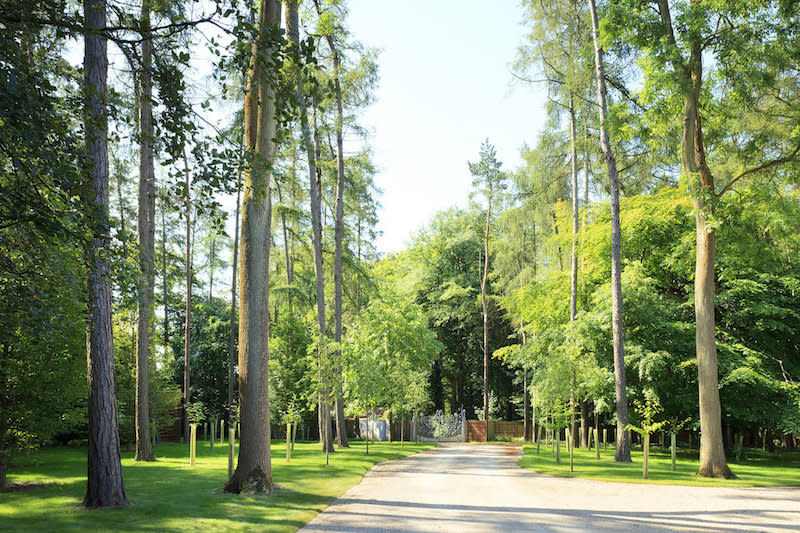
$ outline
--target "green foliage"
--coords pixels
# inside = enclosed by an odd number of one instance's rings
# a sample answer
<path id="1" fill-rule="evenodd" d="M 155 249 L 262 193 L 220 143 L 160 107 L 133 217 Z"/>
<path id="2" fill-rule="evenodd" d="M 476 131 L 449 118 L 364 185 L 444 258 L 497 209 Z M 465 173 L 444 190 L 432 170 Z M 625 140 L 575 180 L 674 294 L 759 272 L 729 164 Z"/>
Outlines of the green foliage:
<path id="1" fill-rule="evenodd" d="M 389 408 L 392 412 L 405 415 L 425 409 L 429 405 L 427 383 L 431 363 L 443 347 L 434 334 L 428 327 L 428 318 L 421 306 L 399 291 L 396 285 L 398 273 L 392 260 L 387 260 L 376 265 L 375 275 L 378 282 L 378 297 L 373 298 L 361 314 L 358 321 L 348 330 L 343 346 L 345 392 L 350 408 L 354 413 L 369 412 L 378 407 Z"/>
<path id="2" fill-rule="evenodd" d="M 80 253 L 59 238 L 45 236 L 26 223 L 0 230 L 0 351 L 0 471 L 4 469 L 18 454 L 47 443 L 54 434 L 71 432 L 85 425 L 86 364 L 85 359 L 86 332 L 83 321 L 84 303 L 83 268 Z"/>

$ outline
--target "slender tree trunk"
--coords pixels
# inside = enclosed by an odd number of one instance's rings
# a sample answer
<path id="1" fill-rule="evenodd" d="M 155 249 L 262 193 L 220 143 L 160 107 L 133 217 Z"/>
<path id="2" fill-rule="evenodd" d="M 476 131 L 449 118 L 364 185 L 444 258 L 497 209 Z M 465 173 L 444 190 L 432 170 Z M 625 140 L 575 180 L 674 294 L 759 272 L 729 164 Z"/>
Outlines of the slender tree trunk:
<path id="1" fill-rule="evenodd" d="M 344 174 L 343 129 L 343 112 L 342 93 L 339 76 L 340 64 L 339 55 L 333 37 L 329 34 L 325 36 L 332 54 L 334 90 L 336 103 L 336 139 L 337 179 L 335 197 L 334 243 L 334 340 L 339 346 L 342 339 L 342 261 L 344 226 L 343 190 L 345 185 Z M 335 417 L 337 445 L 341 447 L 348 447 L 344 416 L 344 407 L 342 375 L 341 350 L 337 349 L 334 353 L 335 379 Z M 318 14 L 321 15 L 319 0 L 314 0 Z"/>
<path id="2" fill-rule="evenodd" d="M 579 224 L 578 191 L 578 180 L 576 138 L 576 128 L 575 111 L 572 97 L 570 97 L 569 107 L 570 125 L 571 171 L 572 207 L 572 240 L 571 263 L 570 307 L 570 322 L 574 321 L 577 313 L 578 260 L 577 255 Z"/>
<path id="3" fill-rule="evenodd" d="M 228 347 L 228 378 L 227 401 L 230 410 L 234 404 L 234 395 L 236 356 L 236 343 L 237 339 L 236 318 L 237 303 L 238 255 L 239 231 L 240 203 L 241 195 L 241 175 L 238 179 L 235 214 L 234 242 L 232 258 L 231 297 L 231 308 L 230 329 Z"/>
<path id="4" fill-rule="evenodd" d="M 581 431 L 580 446 L 587 449 L 589 440 L 589 420 L 588 403 L 585 399 L 580 401 L 581 418 L 581 422 L 580 433 Z"/>
<path id="5" fill-rule="evenodd" d="M 213 286 L 214 278 L 216 246 L 216 234 L 214 229 L 212 227 L 211 232 L 210 254 L 209 263 L 209 289 L 208 302 L 210 306 L 213 301 Z"/>
<path id="6" fill-rule="evenodd" d="M 330 432 L 325 428 L 330 426 L 329 421 L 328 391 L 325 367 L 325 349 L 326 329 L 324 279 L 322 248 L 321 201 L 320 197 L 321 185 L 321 176 L 316 165 L 319 141 L 314 124 L 315 134 L 312 142 L 312 133 L 309 124 L 302 78 L 299 74 L 299 63 L 300 57 L 297 48 L 299 44 L 299 23 L 296 0 L 287 0 L 285 4 L 287 32 L 297 70 L 297 92 L 300 111 L 300 119 L 304 145 L 308 161 L 309 178 L 310 205 L 312 224 L 312 238 L 314 253 L 314 263 L 316 286 L 317 317 L 320 336 L 319 356 L 320 360 L 319 368 L 320 390 L 318 405 L 318 422 L 323 451 L 328 451 L 331 446 Z"/>
<path id="7" fill-rule="evenodd" d="M 240 279 L 239 372 L 239 401 L 241 417 L 241 440 L 237 467 L 224 489 L 230 492 L 269 492 L 272 487 L 270 444 L 269 364 L 269 261 L 271 238 L 271 210 L 270 181 L 276 150 L 275 90 L 268 74 L 269 69 L 277 69 L 273 57 L 278 45 L 271 36 L 278 33 L 280 23 L 280 3 L 276 0 L 263 0 L 260 5 L 257 40 L 253 44 L 245 107 L 246 147 L 253 157 L 245 176 L 242 211 Z"/>
<path id="8" fill-rule="evenodd" d="M 161 207 L 162 241 L 161 245 L 162 251 L 162 285 L 164 310 L 163 325 L 163 344 L 165 358 L 169 349 L 170 332 L 169 329 L 169 291 L 167 265 L 167 249 L 166 244 L 167 240 L 166 223 L 166 200 L 162 196 Z"/>
<path id="9" fill-rule="evenodd" d="M 528 437 L 530 433 L 529 405 L 528 380 L 528 370 L 524 368 L 523 373 L 523 441 L 529 441 Z"/>
<path id="10" fill-rule="evenodd" d="M 121 468 L 115 386 L 110 270 L 108 258 L 111 254 L 108 224 L 109 206 L 108 146 L 107 142 L 108 122 L 106 107 L 108 62 L 107 55 L 107 42 L 100 32 L 106 25 L 106 0 L 84 0 L 84 18 L 87 30 L 84 40 L 85 135 L 88 164 L 88 180 L 91 188 L 86 199 L 87 209 L 92 214 L 92 237 L 88 250 L 88 271 L 87 290 L 89 318 L 87 326 L 88 414 L 88 463 L 87 488 L 83 502 L 86 507 L 120 506 L 127 504 Z"/>
<path id="11" fill-rule="evenodd" d="M 188 407 L 191 400 L 190 385 L 191 341 L 191 310 L 192 288 L 192 228 L 191 205 L 191 184 L 188 160 L 184 149 L 185 191 L 186 195 L 185 204 L 185 216 L 186 220 L 185 235 L 185 276 L 186 286 L 184 351 L 183 401 L 183 419 L 184 439 L 186 443 L 190 442 L 191 431 L 188 415 Z"/>
<path id="12" fill-rule="evenodd" d="M 627 399 L 624 354 L 624 333 L 622 317 L 621 260 L 621 233 L 619 215 L 619 190 L 616 161 L 610 146 L 609 136 L 605 125 L 607 118 L 606 88 L 604 75 L 603 50 L 598 41 L 598 21 L 595 0 L 589 0 L 592 22 L 598 101 L 600 110 L 601 130 L 600 134 L 601 146 L 606 163 L 611 195 L 612 253 L 612 320 L 617 426 L 615 462 L 631 462 L 629 433 L 624 430 L 627 423 Z"/>
<path id="13" fill-rule="evenodd" d="M 484 232 L 484 258 L 481 285 L 481 299 L 483 316 L 483 409 L 484 419 L 486 423 L 487 439 L 489 438 L 489 400 L 488 396 L 489 386 L 489 376 L 488 372 L 489 362 L 489 356 L 488 339 L 489 335 L 488 326 L 488 306 L 486 293 L 488 278 L 489 254 L 489 242 L 490 224 L 492 205 L 492 189 L 490 180 L 489 187 L 487 209 Z"/>
<path id="14" fill-rule="evenodd" d="M 151 37 L 149 33 L 150 23 L 150 14 L 148 0 L 142 0 L 141 22 L 144 33 L 141 48 L 141 68 L 138 79 L 140 161 L 139 166 L 139 191 L 137 229 L 139 245 L 139 266 L 138 317 L 136 351 L 136 397 L 135 401 L 136 461 L 154 461 L 150 431 L 149 398 L 149 365 L 152 340 L 152 326 L 155 274 L 154 265 L 155 243 L 155 177 L 153 148 L 152 99 L 151 67 L 153 50 Z"/>

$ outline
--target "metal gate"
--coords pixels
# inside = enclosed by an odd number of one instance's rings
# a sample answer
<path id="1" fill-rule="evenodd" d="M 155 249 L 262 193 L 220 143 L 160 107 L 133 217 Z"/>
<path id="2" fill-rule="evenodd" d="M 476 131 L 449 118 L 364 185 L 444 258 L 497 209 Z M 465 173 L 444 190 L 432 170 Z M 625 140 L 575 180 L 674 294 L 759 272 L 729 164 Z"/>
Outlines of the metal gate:
<path id="1" fill-rule="evenodd" d="M 463 409 L 450 415 L 446 415 L 440 410 L 432 415 L 415 415 L 413 421 L 413 439 L 418 441 L 451 442 L 466 442 L 467 438 L 467 429 L 465 413 Z"/>

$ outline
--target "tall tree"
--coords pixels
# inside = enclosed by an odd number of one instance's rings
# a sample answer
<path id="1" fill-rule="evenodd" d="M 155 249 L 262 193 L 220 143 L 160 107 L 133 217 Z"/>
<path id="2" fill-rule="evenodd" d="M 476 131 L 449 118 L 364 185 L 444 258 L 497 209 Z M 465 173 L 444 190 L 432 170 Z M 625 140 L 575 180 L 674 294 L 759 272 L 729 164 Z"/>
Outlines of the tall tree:
<path id="1" fill-rule="evenodd" d="M 799 158 L 800 148 L 796 133 L 800 117 L 797 107 L 796 68 L 798 49 L 797 32 L 800 8 L 796 2 L 753 1 L 711 3 L 698 0 L 671 2 L 667 0 L 617 0 L 609 5 L 609 30 L 644 55 L 643 92 L 652 103 L 644 112 L 648 120 L 657 120 L 662 132 L 680 139 L 680 170 L 687 183 L 695 209 L 696 249 L 694 291 L 701 441 L 699 476 L 731 477 L 723 446 L 722 413 L 719 391 L 715 297 L 715 270 L 718 229 L 722 221 L 717 212 L 722 197 L 743 178 L 766 175 Z M 704 58 L 714 58 L 704 66 Z"/>
<path id="2" fill-rule="evenodd" d="M 621 260 L 621 238 L 619 192 L 618 175 L 615 157 L 610 145 L 607 123 L 608 105 L 604 67 L 603 50 L 598 37 L 598 19 L 595 0 L 589 0 L 595 56 L 598 105 L 600 110 L 600 139 L 602 151 L 606 162 L 611 198 L 611 232 L 612 250 L 611 272 L 613 348 L 617 425 L 615 461 L 622 462 L 630 462 L 630 441 L 627 430 L 627 397 L 624 352 L 624 335 L 622 311 Z"/>
<path id="3" fill-rule="evenodd" d="M 258 33 L 252 48 L 245 101 L 245 142 L 252 161 L 245 172 L 244 191 L 242 202 L 241 255 L 239 266 L 240 289 L 239 362 L 239 401 L 241 421 L 241 441 L 237 467 L 224 488 L 230 492 L 269 492 L 272 488 L 270 440 L 269 379 L 269 259 L 271 239 L 271 204 L 270 181 L 277 144 L 275 139 L 277 134 L 275 83 L 275 74 L 278 70 L 276 57 L 280 41 L 280 3 L 276 0 L 263 0 L 259 8 Z"/>
<path id="4" fill-rule="evenodd" d="M 340 80 L 340 57 L 332 31 L 327 31 L 325 35 L 328 46 L 332 55 L 333 79 L 333 87 L 336 106 L 336 118 L 335 123 L 336 143 L 337 176 L 335 192 L 334 237 L 334 342 L 339 346 L 342 341 L 342 260 L 344 229 L 344 196 L 345 174 L 343 143 L 343 126 L 344 120 L 342 90 Z M 337 348 L 333 355 L 336 375 L 335 396 L 335 418 L 337 443 L 339 447 L 348 447 L 344 417 L 344 402 L 342 384 L 342 376 L 341 349 Z M 314 0 L 318 16 L 322 19 L 323 13 L 318 0 Z M 336 27 L 330 24 L 322 24 L 323 27 Z"/>
<path id="5" fill-rule="evenodd" d="M 184 149 L 183 160 L 184 158 L 185 188 L 185 282 L 186 289 L 185 293 L 184 350 L 183 404 L 183 421 L 184 441 L 188 443 L 190 438 L 190 425 L 188 409 L 191 398 L 191 376 L 190 372 L 191 358 L 191 326 L 192 322 L 191 311 L 192 289 L 192 228 L 191 175 L 189 169 L 188 158 Z"/>
<path id="6" fill-rule="evenodd" d="M 489 318 L 487 292 L 489 263 L 489 240 L 490 236 L 493 205 L 504 185 L 505 175 L 500 169 L 501 163 L 497 161 L 495 148 L 491 145 L 487 139 L 481 144 L 479 161 L 475 163 L 468 163 L 470 172 L 474 176 L 473 187 L 477 187 L 486 199 L 486 212 L 483 237 L 484 248 L 481 283 L 481 299 L 483 315 L 483 380 L 484 384 L 483 397 L 483 411 L 484 419 L 488 424 L 489 416 L 489 400 L 488 396 L 489 382 Z"/>
<path id="7" fill-rule="evenodd" d="M 152 37 L 150 33 L 150 8 L 148 0 L 142 0 L 140 20 L 143 38 L 141 46 L 141 67 L 138 74 L 137 96 L 139 112 L 139 186 L 137 232 L 139 247 L 139 264 L 138 311 L 136 355 L 136 383 L 135 418 L 136 448 L 135 461 L 154 461 L 154 457 L 150 435 L 149 382 L 149 365 L 153 334 L 153 314 L 155 275 L 155 180 L 153 144 L 152 89 L 151 73 L 153 48 Z"/>
<path id="8" fill-rule="evenodd" d="M 89 426 L 87 490 L 83 502 L 86 507 L 122 506 L 127 503 L 121 469 L 115 386 L 110 273 L 109 261 L 110 249 L 110 237 L 107 220 L 109 215 L 108 120 L 106 104 L 108 62 L 106 37 L 102 34 L 106 26 L 106 0 L 84 0 L 84 15 L 86 30 L 84 45 L 85 130 L 89 188 L 86 204 L 92 216 L 92 235 L 88 250 L 88 272 L 87 291 L 89 311 L 87 349 L 89 398 L 88 403 L 88 422 Z"/>
<path id="9" fill-rule="evenodd" d="M 318 136 L 312 134 L 306 104 L 303 72 L 300 66 L 299 18 L 297 10 L 298 2 L 294 0 L 286 0 L 286 18 L 287 32 L 290 45 L 290 54 L 294 62 L 297 88 L 297 96 L 303 141 L 308 163 L 309 177 L 309 188 L 315 280 L 317 321 L 320 339 L 319 348 L 320 389 L 318 403 L 318 422 L 323 451 L 330 451 L 332 438 L 329 434 L 330 421 L 329 394 L 324 368 L 326 348 L 326 327 L 322 235 L 322 214 L 320 193 L 321 185 L 321 174 L 317 166 Z"/>

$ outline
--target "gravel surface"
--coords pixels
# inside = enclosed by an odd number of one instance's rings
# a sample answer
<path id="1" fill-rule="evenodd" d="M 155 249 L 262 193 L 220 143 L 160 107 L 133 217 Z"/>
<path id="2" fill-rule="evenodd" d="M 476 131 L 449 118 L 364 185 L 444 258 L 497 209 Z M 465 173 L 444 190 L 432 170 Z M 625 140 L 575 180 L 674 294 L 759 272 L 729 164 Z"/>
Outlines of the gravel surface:
<path id="1" fill-rule="evenodd" d="M 413 456 L 376 465 L 362 480 L 299 531 L 306 532 L 488 532 L 536 531 L 549 532 L 596 531 L 605 532 L 636 531 L 751 532 L 800 532 L 800 488 L 720 488 L 618 483 L 552 477 L 533 473 L 516 466 L 522 450 L 518 446 L 449 444 Z"/>

